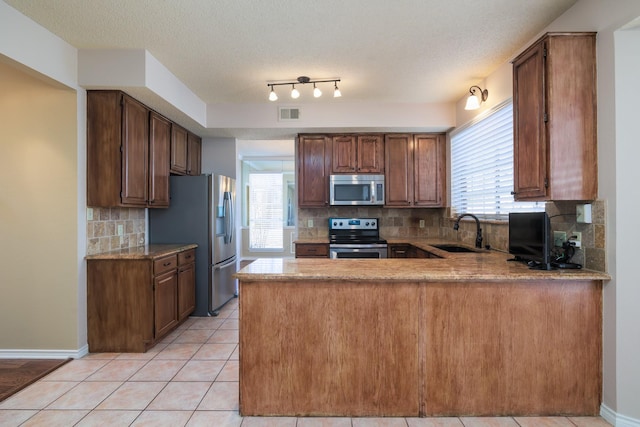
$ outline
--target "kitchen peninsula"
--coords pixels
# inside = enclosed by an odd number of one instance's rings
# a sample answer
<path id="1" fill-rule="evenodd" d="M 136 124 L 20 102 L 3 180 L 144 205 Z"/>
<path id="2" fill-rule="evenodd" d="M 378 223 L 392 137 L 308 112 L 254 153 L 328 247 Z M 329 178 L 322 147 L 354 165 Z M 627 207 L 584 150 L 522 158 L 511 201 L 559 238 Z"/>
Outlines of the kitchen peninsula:
<path id="1" fill-rule="evenodd" d="M 509 254 L 482 250 L 470 253 L 447 253 L 430 245 L 437 242 L 423 242 L 418 246 L 441 258 L 418 259 L 338 260 L 308 258 L 256 260 L 236 274 L 240 288 L 240 408 L 242 415 L 339 416 L 563 415 L 596 415 L 600 410 L 602 382 L 602 283 L 610 276 L 589 270 L 529 270 L 525 264 L 507 261 Z"/>

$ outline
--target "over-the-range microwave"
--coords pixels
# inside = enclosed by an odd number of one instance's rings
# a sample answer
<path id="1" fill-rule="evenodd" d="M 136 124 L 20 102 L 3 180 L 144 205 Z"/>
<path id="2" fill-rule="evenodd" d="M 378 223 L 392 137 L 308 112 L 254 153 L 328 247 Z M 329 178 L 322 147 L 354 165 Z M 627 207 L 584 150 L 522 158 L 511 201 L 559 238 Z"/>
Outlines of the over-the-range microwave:
<path id="1" fill-rule="evenodd" d="M 330 205 L 384 205 L 384 196 L 385 192 L 384 183 L 384 175 L 373 175 L 360 174 L 356 175 L 330 175 Z"/>

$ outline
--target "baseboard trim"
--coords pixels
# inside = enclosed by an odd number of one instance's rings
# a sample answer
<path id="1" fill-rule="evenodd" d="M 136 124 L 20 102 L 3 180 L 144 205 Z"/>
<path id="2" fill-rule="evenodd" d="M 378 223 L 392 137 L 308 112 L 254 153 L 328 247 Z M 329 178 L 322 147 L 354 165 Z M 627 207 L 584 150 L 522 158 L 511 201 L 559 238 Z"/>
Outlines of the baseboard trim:
<path id="1" fill-rule="evenodd" d="M 640 427 L 640 420 L 625 416 L 617 413 L 603 403 L 601 407 L 600 415 L 609 423 L 616 427 Z"/>
<path id="2" fill-rule="evenodd" d="M 69 358 L 78 359 L 83 357 L 88 354 L 88 345 L 85 345 L 77 350 L 53 350 L 9 349 L 0 349 L 0 359 L 65 359 Z"/>

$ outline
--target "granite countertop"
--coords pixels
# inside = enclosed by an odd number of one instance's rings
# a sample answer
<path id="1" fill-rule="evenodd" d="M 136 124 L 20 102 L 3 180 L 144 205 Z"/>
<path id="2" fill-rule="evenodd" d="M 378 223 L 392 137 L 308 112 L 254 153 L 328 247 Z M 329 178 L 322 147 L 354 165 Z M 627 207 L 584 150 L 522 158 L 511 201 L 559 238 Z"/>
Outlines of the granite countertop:
<path id="1" fill-rule="evenodd" d="M 158 258 L 187 250 L 196 248 L 197 244 L 153 244 L 127 248 L 96 254 L 86 256 L 86 260 L 102 260 L 125 259 L 151 259 Z"/>
<path id="2" fill-rule="evenodd" d="M 462 246 L 469 246 L 456 242 L 428 239 L 387 238 L 389 244 L 408 243 L 432 253 L 443 258 L 411 259 L 404 258 L 384 259 L 342 259 L 338 260 L 325 258 L 269 259 L 258 259 L 236 273 L 235 277 L 242 281 L 286 280 L 336 280 L 357 281 L 361 280 L 374 281 L 446 281 L 457 280 L 480 281 L 513 280 L 610 280 L 610 276 L 601 272 L 583 269 L 577 270 L 531 270 L 524 263 L 506 261 L 513 255 L 498 251 L 479 249 L 472 253 L 451 253 L 435 248 L 432 244 L 452 243 Z"/>

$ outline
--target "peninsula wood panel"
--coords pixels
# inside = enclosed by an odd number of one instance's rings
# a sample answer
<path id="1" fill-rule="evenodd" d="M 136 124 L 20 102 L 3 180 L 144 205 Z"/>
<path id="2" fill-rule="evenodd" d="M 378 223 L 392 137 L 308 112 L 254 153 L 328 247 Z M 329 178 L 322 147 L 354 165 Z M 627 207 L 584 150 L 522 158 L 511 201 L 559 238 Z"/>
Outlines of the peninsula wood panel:
<path id="1" fill-rule="evenodd" d="M 418 321 L 420 300 L 416 295 L 419 289 L 413 284 L 327 283 L 268 282 L 244 284 L 240 281 L 240 409 L 242 415 L 307 415 L 402 416 L 419 414 L 420 383 L 416 375 L 419 369 Z"/>
<path id="2" fill-rule="evenodd" d="M 499 414 L 522 415 L 598 415 L 601 399 L 602 311 L 601 286 L 599 281 L 526 281 L 528 282 L 462 283 L 429 284 L 427 288 L 425 317 L 426 331 L 426 415 L 495 415 Z"/>

